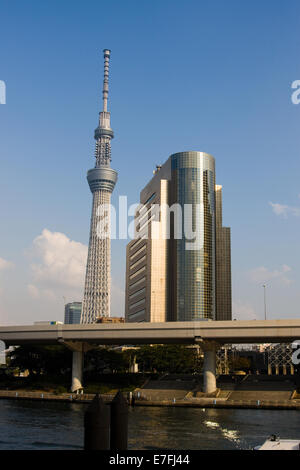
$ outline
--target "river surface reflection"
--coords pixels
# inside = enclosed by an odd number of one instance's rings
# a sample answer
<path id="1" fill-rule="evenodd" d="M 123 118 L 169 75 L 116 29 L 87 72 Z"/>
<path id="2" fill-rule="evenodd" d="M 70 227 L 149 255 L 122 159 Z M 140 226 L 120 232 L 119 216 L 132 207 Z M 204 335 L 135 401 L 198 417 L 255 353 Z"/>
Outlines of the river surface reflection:
<path id="1" fill-rule="evenodd" d="M 201 450 L 218 449 L 250 449 L 263 442 L 271 434 L 276 434 L 283 438 L 300 439 L 299 410 L 254 410 L 182 408 L 161 407 L 135 407 L 129 409 L 129 449 L 172 449 L 176 450 L 193 449 Z M 0 399 L 0 449 L 82 449 L 83 441 L 83 425 L 84 413 L 88 405 L 65 403 L 23 401 Z"/>

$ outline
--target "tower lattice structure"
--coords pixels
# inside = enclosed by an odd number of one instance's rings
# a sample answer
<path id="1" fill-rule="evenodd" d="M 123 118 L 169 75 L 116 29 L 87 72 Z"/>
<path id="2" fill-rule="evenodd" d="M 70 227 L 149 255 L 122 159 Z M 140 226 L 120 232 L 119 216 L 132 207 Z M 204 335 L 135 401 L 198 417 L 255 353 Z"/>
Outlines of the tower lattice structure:
<path id="1" fill-rule="evenodd" d="M 111 194 L 117 181 L 117 172 L 110 168 L 111 156 L 111 140 L 114 136 L 113 132 L 110 126 L 110 114 L 107 110 L 108 92 L 110 50 L 104 49 L 103 109 L 99 114 L 99 124 L 95 131 L 94 137 L 96 141 L 95 152 L 96 163 L 94 168 L 88 171 L 87 178 L 93 197 L 90 231 L 83 304 L 81 318 L 81 323 L 94 323 L 98 317 L 110 317 L 111 261 L 110 226 L 110 212 L 109 208 L 111 199 Z"/>

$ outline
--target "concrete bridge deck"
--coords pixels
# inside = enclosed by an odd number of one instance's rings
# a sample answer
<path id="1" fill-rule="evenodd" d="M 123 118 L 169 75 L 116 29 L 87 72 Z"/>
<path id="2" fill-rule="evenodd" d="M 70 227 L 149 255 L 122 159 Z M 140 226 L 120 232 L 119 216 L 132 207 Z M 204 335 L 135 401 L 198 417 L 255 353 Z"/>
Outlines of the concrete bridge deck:
<path id="1" fill-rule="evenodd" d="M 48 325 L 0 326 L 0 340 L 4 341 L 7 346 L 24 344 L 28 343 L 53 344 L 60 342 L 85 342 L 95 344 L 111 345 L 138 344 L 168 344 L 172 343 L 193 344 L 203 341 L 209 341 L 213 340 L 221 344 L 228 343 L 268 343 L 291 342 L 296 339 L 300 339 L 300 319 L 289 319 L 285 320 L 247 321 L 206 321 L 184 322 L 104 324 L 68 325 Z"/>
<path id="2" fill-rule="evenodd" d="M 216 390 L 216 351 L 222 344 L 235 343 L 290 343 L 300 338 L 300 319 L 291 319 L 287 320 L 245 321 L 206 321 L 184 322 L 106 324 L 62 325 L 64 324 L 52 325 L 0 326 L 0 340 L 4 341 L 6 347 L 27 344 L 49 344 L 62 343 L 73 350 L 72 383 L 72 391 L 82 388 L 82 381 L 83 359 L 84 352 L 99 345 L 128 345 L 151 344 L 199 344 L 204 352 L 204 392 L 210 393 Z"/>

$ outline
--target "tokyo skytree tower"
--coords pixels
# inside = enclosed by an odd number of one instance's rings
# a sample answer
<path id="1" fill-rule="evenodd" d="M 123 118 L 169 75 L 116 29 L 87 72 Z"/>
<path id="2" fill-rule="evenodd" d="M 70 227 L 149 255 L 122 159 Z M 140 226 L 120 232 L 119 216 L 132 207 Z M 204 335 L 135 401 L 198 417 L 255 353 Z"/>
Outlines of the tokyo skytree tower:
<path id="1" fill-rule="evenodd" d="M 103 108 L 99 115 L 99 124 L 95 131 L 94 137 L 96 141 L 95 152 L 96 163 L 94 168 L 88 171 L 87 176 L 88 181 L 93 197 L 89 244 L 86 272 L 84 295 L 81 317 L 81 323 L 94 323 L 97 317 L 106 317 L 110 316 L 110 298 L 111 278 L 110 274 L 111 264 L 110 227 L 110 214 L 105 205 L 110 205 L 111 195 L 117 180 L 117 172 L 110 168 L 111 156 L 111 140 L 114 135 L 110 125 L 110 114 L 107 110 L 109 68 L 110 50 L 104 49 L 104 56 Z M 106 236 L 99 236 L 98 224 L 103 222 L 103 216 L 106 223 Z"/>

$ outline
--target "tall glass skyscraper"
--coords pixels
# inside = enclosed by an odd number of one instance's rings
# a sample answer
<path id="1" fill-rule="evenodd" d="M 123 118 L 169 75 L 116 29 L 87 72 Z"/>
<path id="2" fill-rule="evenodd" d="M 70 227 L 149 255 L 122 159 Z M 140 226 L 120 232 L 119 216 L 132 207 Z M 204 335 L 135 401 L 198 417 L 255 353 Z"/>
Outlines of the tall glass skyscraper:
<path id="1" fill-rule="evenodd" d="M 174 321 L 183 321 L 209 319 L 214 319 L 216 312 L 215 287 L 215 165 L 215 159 L 210 155 L 203 152 L 190 151 L 171 155 L 171 193 L 170 204 L 178 203 L 182 207 L 181 228 L 181 239 L 176 239 L 174 230 L 174 237 L 171 243 L 170 258 L 173 263 L 173 272 L 171 276 L 170 295 L 171 304 L 170 313 Z M 191 242 L 191 237 L 194 232 L 195 240 Z"/>
<path id="2" fill-rule="evenodd" d="M 136 237 L 127 245 L 126 270 L 126 290 L 125 317 L 127 322 L 151 322 L 213 320 L 231 320 L 231 271 L 230 228 L 222 226 L 222 187 L 215 184 L 215 158 L 205 152 L 188 151 L 173 154 L 162 166 L 158 166 L 153 177 L 141 192 L 139 201 L 145 209 L 136 211 Z M 160 205 L 160 211 L 151 209 L 156 205 Z"/>
<path id="3" fill-rule="evenodd" d="M 223 227 L 222 216 L 222 186 L 217 184 L 215 193 L 216 197 L 216 279 L 217 291 L 216 302 L 217 320 L 232 320 L 232 304 L 231 281 L 231 231 L 229 227 Z"/>

